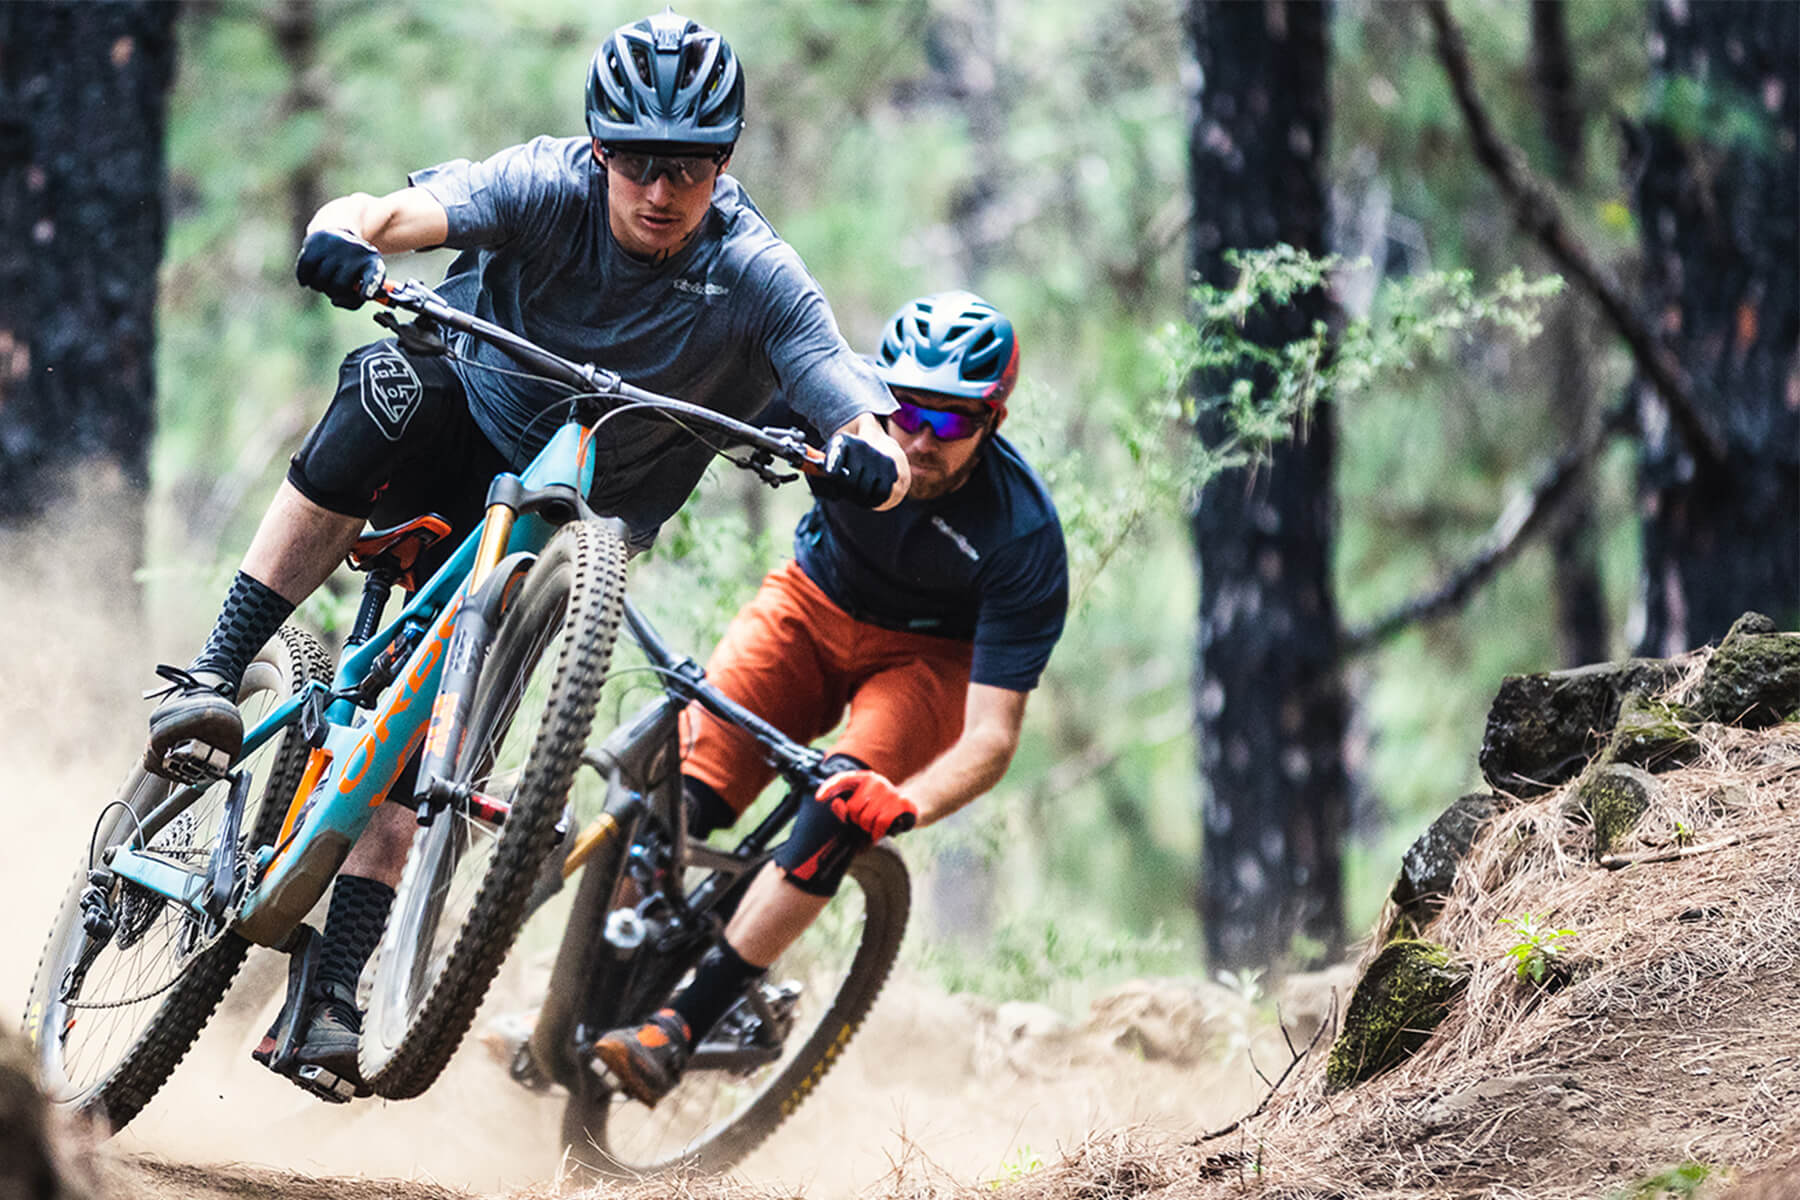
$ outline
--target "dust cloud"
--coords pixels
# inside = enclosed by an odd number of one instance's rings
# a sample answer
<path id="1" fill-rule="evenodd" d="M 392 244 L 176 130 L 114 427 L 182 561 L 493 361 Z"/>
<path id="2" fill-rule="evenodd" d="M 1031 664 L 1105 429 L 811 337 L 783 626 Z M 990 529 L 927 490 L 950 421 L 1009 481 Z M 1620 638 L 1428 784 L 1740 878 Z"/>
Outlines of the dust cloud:
<path id="1" fill-rule="evenodd" d="M 921 1154 L 956 1179 L 991 1178 L 1032 1157 L 1047 1161 L 1091 1131 L 1132 1123 L 1189 1131 L 1222 1125 L 1255 1103 L 1261 1091 L 1241 1053 L 1178 1066 L 1088 1039 L 1033 1039 L 1008 1028 L 989 1005 L 943 994 L 922 979 L 898 978 L 823 1086 L 776 1137 L 738 1169 L 745 1181 L 791 1187 L 819 1197 L 847 1196 L 875 1184 L 901 1160 Z M 0 1020 L 17 1024 L 48 925 L 81 857 L 94 818 L 138 749 L 148 706 L 138 698 L 158 660 L 186 661 L 192 618 L 177 636 L 150 638 L 129 578 L 137 530 L 108 525 L 106 503 L 67 509 L 34 534 L 0 533 L 0 664 L 0 784 L 16 819 L 1 858 L 12 901 L 0 934 Z M 417 1179 L 487 1193 L 555 1180 L 560 1099 L 526 1092 L 509 1081 L 497 1056 L 474 1035 L 426 1097 L 406 1102 L 320 1103 L 253 1063 L 248 1055 L 280 1003 L 286 960 L 257 949 L 199 1042 L 151 1104 L 114 1142 L 118 1150 L 192 1164 L 253 1164 L 313 1175 Z M 526 949 L 510 961 L 480 1021 L 527 1004 L 551 951 Z"/>

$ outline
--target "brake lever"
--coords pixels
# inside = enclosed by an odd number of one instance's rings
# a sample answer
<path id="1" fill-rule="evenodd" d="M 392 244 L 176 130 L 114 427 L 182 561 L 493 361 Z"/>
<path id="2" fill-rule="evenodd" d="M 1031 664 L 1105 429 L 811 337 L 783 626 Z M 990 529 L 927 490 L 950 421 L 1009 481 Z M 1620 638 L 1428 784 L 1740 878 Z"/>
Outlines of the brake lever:
<path id="1" fill-rule="evenodd" d="M 771 451 L 764 449 L 754 450 L 748 458 L 735 460 L 739 466 L 754 473 L 761 481 L 771 487 L 777 487 L 801 478 L 799 472 L 783 472 L 774 468 L 776 457 Z"/>
<path id="2" fill-rule="evenodd" d="M 400 345 L 410 353 L 421 356 L 443 356 L 450 354 L 450 348 L 438 331 L 437 323 L 428 316 L 420 315 L 411 323 L 401 323 L 390 310 L 374 314 L 374 322 L 392 331 Z"/>

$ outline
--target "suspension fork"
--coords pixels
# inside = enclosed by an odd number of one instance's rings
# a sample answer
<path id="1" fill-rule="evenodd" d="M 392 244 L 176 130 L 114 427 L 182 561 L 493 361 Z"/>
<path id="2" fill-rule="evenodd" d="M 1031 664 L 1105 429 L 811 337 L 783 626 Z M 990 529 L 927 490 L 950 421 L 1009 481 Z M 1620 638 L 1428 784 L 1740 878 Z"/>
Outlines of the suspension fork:
<path id="1" fill-rule="evenodd" d="M 458 614 L 421 755 L 415 792 L 419 825 L 429 825 L 439 811 L 452 804 L 466 802 L 470 794 L 469 785 L 452 781 L 465 733 L 475 687 L 513 587 L 535 560 L 533 553 L 519 551 L 494 564 Z"/>
<path id="2" fill-rule="evenodd" d="M 628 955 L 612 956 L 606 938 L 606 922 L 624 871 L 627 853 L 647 812 L 642 798 L 627 792 L 623 801 L 613 806 L 583 834 L 588 840 L 588 852 L 541 1009 L 529 1043 L 529 1054 L 541 1075 L 571 1088 L 581 1066 L 575 1035 L 579 1023 L 615 1012 L 618 996 L 630 978 Z"/>

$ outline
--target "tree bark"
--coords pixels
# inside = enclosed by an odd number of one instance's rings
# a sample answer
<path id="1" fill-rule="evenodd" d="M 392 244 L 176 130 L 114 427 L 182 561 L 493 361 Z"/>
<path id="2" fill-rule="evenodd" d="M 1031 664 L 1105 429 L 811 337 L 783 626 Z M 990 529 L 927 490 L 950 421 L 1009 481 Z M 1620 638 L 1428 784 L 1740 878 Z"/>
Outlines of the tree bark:
<path id="1" fill-rule="evenodd" d="M 1643 141 L 1644 160 L 1634 195 L 1644 255 L 1644 299 L 1650 322 L 1693 379 L 1696 402 L 1726 448 L 1724 467 L 1710 470 L 1693 453 L 1650 388 L 1637 383 L 1643 442 L 1639 483 L 1643 540 L 1644 625 L 1638 652 L 1667 655 L 1722 636 L 1738 614 L 1755 608 L 1790 630 L 1800 623 L 1800 313 L 1800 236 L 1793 203 L 1800 190 L 1800 90 L 1794 72 L 1800 57 L 1800 7 L 1789 3 L 1658 3 L 1652 4 L 1651 51 L 1657 95 Z"/>
<path id="2" fill-rule="evenodd" d="M 1342 755 L 1346 706 L 1338 667 L 1338 622 L 1331 582 L 1333 421 L 1327 405 L 1262 465 L 1221 475 L 1206 487 L 1192 521 L 1201 585 L 1196 703 L 1205 803 L 1199 906 L 1210 964 L 1233 968 L 1335 955 L 1343 945 L 1340 844 L 1347 813 L 1347 781 Z M 1241 4 L 1225 0 L 1190 0 L 1185 17 L 1201 70 L 1189 149 L 1192 193 L 1191 266 L 1198 276 L 1219 287 L 1231 283 L 1223 252 L 1285 243 L 1316 253 L 1324 252 L 1328 213 L 1322 168 L 1328 129 L 1328 8 L 1314 3 Z M 1332 314 L 1326 296 L 1315 292 L 1247 323 L 1245 335 L 1266 345 L 1285 344 Z M 1211 439 L 1223 434 L 1221 415 L 1204 412 L 1197 433 Z M 1217 390 L 1217 381 L 1196 380 L 1201 396 Z"/>
<path id="3" fill-rule="evenodd" d="M 71 469 L 116 482 L 139 510 L 148 480 L 148 448 L 153 423 L 155 278 L 164 243 L 164 120 L 175 55 L 175 4 L 142 0 L 0 4 L 0 522 L 26 521 L 52 507 Z"/>
<path id="4" fill-rule="evenodd" d="M 1609 627 L 1600 573 L 1593 479 L 1584 466 L 1563 501 L 1550 536 L 1559 646 L 1563 665 L 1571 666 L 1602 661 L 1610 656 Z M 1533 0 L 1531 8 L 1533 93 L 1551 158 L 1549 175 L 1567 194 L 1579 190 L 1586 176 L 1583 149 L 1587 119 L 1576 85 L 1574 59 L 1568 40 L 1565 0 Z M 1588 361 L 1593 332 L 1586 328 L 1580 297 L 1571 294 L 1560 297 L 1546 316 L 1545 344 L 1551 364 L 1549 405 L 1565 446 L 1583 445 L 1599 415 Z"/>

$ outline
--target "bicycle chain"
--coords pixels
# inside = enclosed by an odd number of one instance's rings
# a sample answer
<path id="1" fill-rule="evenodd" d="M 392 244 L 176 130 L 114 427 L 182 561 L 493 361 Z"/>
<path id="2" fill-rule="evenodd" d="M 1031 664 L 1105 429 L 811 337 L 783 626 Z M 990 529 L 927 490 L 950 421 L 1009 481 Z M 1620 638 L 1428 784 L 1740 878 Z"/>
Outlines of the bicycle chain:
<path id="1" fill-rule="evenodd" d="M 129 997 L 104 1001 L 65 1000 L 61 1002 L 63 1008 L 73 1010 L 87 1010 L 98 1011 L 128 1007 L 139 1004 L 166 993 L 182 980 L 193 964 L 218 943 L 229 929 L 230 918 L 219 922 L 217 930 L 192 952 L 168 981 L 152 990 Z M 189 858 L 202 852 L 191 850 L 185 852 Z M 181 852 L 176 852 L 171 856 L 182 857 Z"/>

